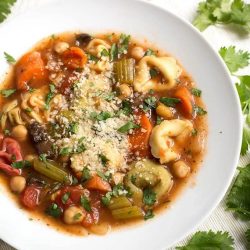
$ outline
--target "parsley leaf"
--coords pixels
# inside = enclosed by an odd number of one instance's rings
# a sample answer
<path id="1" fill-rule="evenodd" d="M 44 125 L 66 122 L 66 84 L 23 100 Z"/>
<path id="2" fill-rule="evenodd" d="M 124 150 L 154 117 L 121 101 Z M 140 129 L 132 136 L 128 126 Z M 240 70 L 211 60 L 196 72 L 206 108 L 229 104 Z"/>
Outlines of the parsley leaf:
<path id="1" fill-rule="evenodd" d="M 235 46 L 229 46 L 228 48 L 224 47 L 220 48 L 219 53 L 223 59 L 231 73 L 233 73 L 239 70 L 240 69 L 245 67 L 249 65 L 250 55 L 250 53 L 246 51 L 240 50 L 236 51 Z"/>
<path id="2" fill-rule="evenodd" d="M 31 167 L 31 163 L 29 161 L 25 160 L 21 161 L 17 161 L 12 163 L 11 166 L 14 168 L 19 169 L 23 169 L 25 167 Z"/>
<path id="3" fill-rule="evenodd" d="M 77 133 L 79 128 L 79 124 L 75 122 L 72 122 L 69 126 L 69 132 L 73 133 L 71 134 L 76 134 Z"/>
<path id="4" fill-rule="evenodd" d="M 110 112 L 104 111 L 102 111 L 98 114 L 97 112 L 91 112 L 90 114 L 90 118 L 94 120 L 101 121 L 106 120 L 112 117 L 112 114 Z"/>
<path id="5" fill-rule="evenodd" d="M 201 97 L 202 91 L 201 90 L 196 88 L 192 88 L 191 91 L 191 92 L 194 96 Z"/>
<path id="6" fill-rule="evenodd" d="M 244 76 L 240 76 L 239 78 L 240 82 L 236 84 L 236 86 L 240 99 L 242 110 L 244 116 L 245 122 L 243 126 L 243 135 L 242 139 L 241 154 L 243 155 L 247 153 L 248 147 L 250 143 L 250 76 L 246 75 Z"/>
<path id="7" fill-rule="evenodd" d="M 110 61 L 113 61 L 117 59 L 118 57 L 118 48 L 116 44 L 114 42 L 111 46 L 110 52 L 109 53 L 110 57 Z"/>
<path id="8" fill-rule="evenodd" d="M 180 102 L 180 99 L 176 98 L 162 97 L 160 98 L 160 102 L 169 107 L 176 107 L 174 106 Z"/>
<path id="9" fill-rule="evenodd" d="M 62 209 L 55 203 L 53 203 L 45 210 L 45 214 L 46 213 L 51 216 L 55 218 L 57 218 L 61 216 L 63 212 L 62 213 Z"/>
<path id="10" fill-rule="evenodd" d="M 120 36 L 118 44 L 118 53 L 119 55 L 124 54 L 126 54 L 127 53 L 130 40 L 131 36 L 129 35 L 123 34 L 123 32 Z"/>
<path id="11" fill-rule="evenodd" d="M 144 55 L 144 56 L 148 56 L 155 55 L 155 52 L 151 49 L 149 49 L 151 48 L 147 49 Z"/>
<path id="12" fill-rule="evenodd" d="M 206 112 L 202 107 L 198 106 L 194 106 L 193 109 L 196 114 L 200 116 L 203 115 L 207 114 L 207 110 Z"/>
<path id="13" fill-rule="evenodd" d="M 90 170 L 86 167 L 84 167 L 82 171 L 81 183 L 82 182 L 89 180 L 91 177 Z"/>
<path id="14" fill-rule="evenodd" d="M 63 204 L 66 204 L 70 196 L 70 192 L 66 192 L 62 197 L 61 200 Z"/>
<path id="15" fill-rule="evenodd" d="M 177 247 L 176 249 L 185 250 L 209 249 L 233 250 L 234 248 L 233 246 L 234 242 L 233 238 L 230 236 L 228 232 L 216 232 L 216 233 L 211 231 L 207 232 L 203 232 L 201 231 L 196 233 L 195 233 L 191 239 L 189 241 L 186 246 Z"/>
<path id="16" fill-rule="evenodd" d="M 87 212 L 91 212 L 92 211 L 89 199 L 86 197 L 82 195 L 80 199 L 80 202 L 82 206 Z"/>
<path id="17" fill-rule="evenodd" d="M 236 215 L 240 217 L 241 219 L 249 221 L 250 219 L 250 195 L 249 197 L 250 189 L 250 164 L 245 167 L 241 168 L 239 168 L 239 173 L 228 195 L 226 200 L 226 204 L 228 209 L 234 211 Z"/>
<path id="18" fill-rule="evenodd" d="M 129 132 L 130 129 L 135 129 L 140 128 L 140 125 L 133 123 L 135 122 L 130 121 L 128 122 L 117 130 L 121 133 L 125 133 Z"/>
<path id="19" fill-rule="evenodd" d="M 15 4 L 16 0 L 3 0 L 5 1 L 1 1 L 0 6 L 0 23 L 4 21 L 7 17 L 7 15 L 11 13 L 11 9 L 10 11 L 11 6 L 13 6 Z"/>
<path id="20" fill-rule="evenodd" d="M 105 155 L 101 154 L 98 155 L 101 161 L 102 165 L 106 166 L 106 165 L 109 160 Z"/>
<path id="21" fill-rule="evenodd" d="M 197 15 L 193 22 L 193 23 L 200 31 L 204 31 L 208 27 L 211 25 L 220 24 L 234 24 L 246 33 L 250 33 L 250 4 L 246 4 L 243 0 L 233 0 L 235 1 L 227 0 L 207 0 L 200 3 L 197 10 Z"/>
<path id="22" fill-rule="evenodd" d="M 152 108 L 156 108 L 156 103 L 157 101 L 156 97 L 152 96 L 145 98 L 143 105 L 143 110 L 146 112 Z"/>
<path id="23" fill-rule="evenodd" d="M 7 98 L 16 92 L 16 89 L 3 89 L 5 90 L 1 90 L 1 95 L 6 98 Z"/>
<path id="24" fill-rule="evenodd" d="M 48 110 L 49 108 L 49 104 L 53 97 L 54 97 L 56 90 L 55 85 L 53 84 L 49 84 L 49 92 L 46 97 L 45 102 L 45 110 Z"/>
<path id="25" fill-rule="evenodd" d="M 71 153 L 71 149 L 68 147 L 63 147 L 65 148 L 61 148 L 59 152 L 59 155 L 66 156 L 64 155 L 69 155 Z"/>
<path id="26" fill-rule="evenodd" d="M 47 154 L 43 153 L 45 154 L 40 154 L 39 156 L 39 160 L 43 162 L 46 162 L 47 160 Z"/>
<path id="27" fill-rule="evenodd" d="M 122 107 L 121 108 L 123 113 L 128 116 L 129 115 L 133 112 L 131 111 L 133 111 L 131 106 L 133 106 L 130 104 L 132 103 L 127 100 L 123 100 L 122 103 Z"/>
<path id="28" fill-rule="evenodd" d="M 154 204 L 156 201 L 156 194 L 152 189 L 148 188 L 146 188 L 143 192 L 143 203 L 146 205 L 150 206 L 154 205 Z"/>
<path id="29" fill-rule="evenodd" d="M 151 210 L 147 210 L 144 216 L 144 220 L 146 220 L 150 219 L 154 217 L 153 211 L 150 209 Z"/>
<path id="30" fill-rule="evenodd" d="M 6 61 L 10 64 L 14 64 L 16 61 L 11 55 L 6 52 L 4 52 L 4 54 Z"/>

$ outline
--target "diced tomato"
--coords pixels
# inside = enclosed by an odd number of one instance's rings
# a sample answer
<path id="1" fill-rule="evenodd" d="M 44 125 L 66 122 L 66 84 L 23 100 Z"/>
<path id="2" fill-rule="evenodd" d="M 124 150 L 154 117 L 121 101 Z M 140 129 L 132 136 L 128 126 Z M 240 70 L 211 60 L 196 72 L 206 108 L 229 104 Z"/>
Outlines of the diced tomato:
<path id="1" fill-rule="evenodd" d="M 37 82 L 47 78 L 47 70 L 46 70 L 44 62 L 41 56 L 41 52 L 34 51 L 26 54 L 20 59 L 16 66 L 16 76 L 17 88 L 21 90 L 28 90 L 30 86 L 31 87 L 36 87 Z"/>
<path id="2" fill-rule="evenodd" d="M 36 185 L 31 185 L 26 187 L 21 197 L 21 201 L 26 207 L 30 209 L 34 209 L 38 206 L 39 202 L 40 192 L 41 194 L 41 189 L 35 186 Z"/>
<path id="3" fill-rule="evenodd" d="M 82 224 L 84 227 L 88 227 L 94 224 L 97 224 L 99 220 L 99 210 L 97 208 L 93 207 L 92 208 L 92 212 L 86 214 L 85 218 L 83 219 Z"/>
<path id="4" fill-rule="evenodd" d="M 63 188 L 62 188 L 59 195 L 58 194 L 55 200 L 58 205 L 64 209 L 72 205 L 80 204 L 80 200 L 82 195 L 88 195 L 88 190 L 84 189 L 80 186 L 67 186 Z M 68 197 L 67 199 L 63 199 L 63 197 Z M 66 196 L 63 195 L 67 194 L 66 195 Z"/>

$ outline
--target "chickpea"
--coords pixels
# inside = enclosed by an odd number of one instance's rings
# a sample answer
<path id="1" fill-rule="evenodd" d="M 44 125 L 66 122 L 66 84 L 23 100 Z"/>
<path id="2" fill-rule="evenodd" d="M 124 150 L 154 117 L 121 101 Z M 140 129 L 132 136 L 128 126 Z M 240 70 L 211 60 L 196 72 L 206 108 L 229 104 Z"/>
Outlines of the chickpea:
<path id="1" fill-rule="evenodd" d="M 102 224 L 91 225 L 89 229 L 92 233 L 99 235 L 103 235 L 107 234 L 110 230 L 110 225 L 107 223 L 100 223 Z"/>
<path id="2" fill-rule="evenodd" d="M 69 48 L 69 44 L 65 42 L 57 42 L 54 46 L 54 50 L 59 54 L 61 54 Z"/>
<path id="3" fill-rule="evenodd" d="M 165 106 L 165 105 L 161 103 L 157 106 L 156 111 L 157 115 L 158 115 L 164 118 L 165 119 L 172 119 L 174 116 L 174 109 L 170 107 Z"/>
<path id="4" fill-rule="evenodd" d="M 31 162 L 29 163 L 33 164 L 34 159 L 37 158 L 37 155 L 33 154 L 29 154 L 24 157 L 25 160 Z"/>
<path id="5" fill-rule="evenodd" d="M 24 177 L 20 176 L 15 176 L 11 178 L 10 181 L 10 187 L 12 191 L 16 193 L 20 193 L 25 189 L 26 183 L 26 179 Z"/>
<path id="6" fill-rule="evenodd" d="M 143 48 L 138 46 L 134 47 L 133 47 L 131 51 L 131 55 L 134 59 L 139 60 L 144 56 L 145 52 Z"/>
<path id="7" fill-rule="evenodd" d="M 179 178 L 184 178 L 188 175 L 190 171 L 190 167 L 183 161 L 180 160 L 180 161 L 175 162 L 172 166 L 172 170 L 174 175 Z"/>
<path id="8" fill-rule="evenodd" d="M 125 99 L 131 95 L 132 93 L 132 91 L 130 87 L 126 84 L 121 84 L 118 89 L 120 94 L 119 97 L 119 98 L 123 100 L 124 99 Z"/>
<path id="9" fill-rule="evenodd" d="M 19 141 L 24 141 L 26 140 L 28 135 L 28 131 L 27 128 L 23 125 L 19 125 L 15 126 L 12 130 L 11 135 L 16 139 Z"/>
<path id="10" fill-rule="evenodd" d="M 75 224 L 79 223 L 84 219 L 85 215 L 84 211 L 80 208 L 76 206 L 72 206 L 68 208 L 64 211 L 64 222 L 67 224 Z"/>

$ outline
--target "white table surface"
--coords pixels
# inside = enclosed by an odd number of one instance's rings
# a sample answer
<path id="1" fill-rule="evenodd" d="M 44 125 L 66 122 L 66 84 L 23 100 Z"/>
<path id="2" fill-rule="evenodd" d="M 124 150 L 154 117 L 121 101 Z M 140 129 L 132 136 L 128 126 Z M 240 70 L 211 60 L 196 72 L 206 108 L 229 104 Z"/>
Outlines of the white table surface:
<path id="1" fill-rule="evenodd" d="M 223 199 L 218 206 L 210 215 L 196 230 L 200 230 L 205 231 L 209 230 L 218 231 L 228 231 L 235 240 L 235 249 L 240 250 L 246 249 L 246 242 L 244 236 L 244 232 L 250 227 L 250 223 L 241 222 L 235 218 L 231 212 L 225 211 L 225 203 Z M 202 33 L 203 35 L 216 50 L 223 46 L 235 45 L 238 48 L 250 51 L 250 37 L 242 37 L 229 28 L 222 26 L 218 27 L 211 27 Z M 193 20 L 198 4 L 202 0 L 144 0 L 160 6 L 191 22 Z M 24 11 L 27 11 L 31 7 L 36 6 L 40 6 L 54 0 L 17 0 L 17 2 L 13 8 L 12 14 L 8 17 L 12 19 L 16 15 Z M 244 157 L 241 157 L 239 161 L 239 166 L 244 166 L 250 162 L 250 153 Z M 0 240 L 0 250 L 13 250 L 13 248 Z M 250 66 L 241 72 L 243 74 L 250 74 Z M 186 239 L 180 241 L 178 245 L 184 245 L 190 237 L 189 235 Z M 244 1 L 250 3 L 250 0 L 246 0 Z M 174 249 L 174 247 L 170 249 Z"/>

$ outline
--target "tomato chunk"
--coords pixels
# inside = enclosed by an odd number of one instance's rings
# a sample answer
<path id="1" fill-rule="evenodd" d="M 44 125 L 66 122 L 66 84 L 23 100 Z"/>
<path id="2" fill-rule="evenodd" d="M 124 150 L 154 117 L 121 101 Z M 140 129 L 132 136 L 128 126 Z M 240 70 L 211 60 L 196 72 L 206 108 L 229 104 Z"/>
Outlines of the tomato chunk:
<path id="1" fill-rule="evenodd" d="M 22 201 L 23 205 L 30 209 L 34 209 L 38 206 L 39 202 L 40 192 L 41 192 L 40 188 L 39 188 L 34 185 L 29 185 L 31 186 L 27 186 L 24 191 L 21 198 L 21 203 Z"/>
<path id="2" fill-rule="evenodd" d="M 87 56 L 85 52 L 81 49 L 77 47 L 71 47 L 63 53 L 62 57 L 63 61 L 66 65 L 68 68 L 73 69 L 77 69 L 81 68 L 86 64 L 87 60 Z"/>

